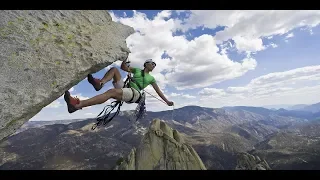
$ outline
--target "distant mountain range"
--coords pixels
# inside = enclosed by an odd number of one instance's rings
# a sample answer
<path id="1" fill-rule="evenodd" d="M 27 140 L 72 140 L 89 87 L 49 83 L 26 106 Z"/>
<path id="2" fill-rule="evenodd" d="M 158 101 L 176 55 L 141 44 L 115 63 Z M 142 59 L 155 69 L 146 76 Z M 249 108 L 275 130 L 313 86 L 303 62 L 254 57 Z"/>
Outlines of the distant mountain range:
<path id="1" fill-rule="evenodd" d="M 263 106 L 263 108 L 271 109 L 274 110 L 283 109 L 290 110 L 303 111 L 315 113 L 320 112 L 320 103 L 315 103 L 317 104 L 311 104 L 309 105 L 305 104 L 289 105 L 275 105 Z"/>
<path id="2" fill-rule="evenodd" d="M 69 120 L 60 120 L 44 121 L 29 121 L 22 125 L 14 134 L 17 134 L 25 130 L 32 128 L 37 128 L 38 126 L 38 128 L 46 125 L 61 124 L 69 124 L 75 122 L 88 120 L 90 119 L 69 119 L 71 120 L 67 119 Z"/>
<path id="3" fill-rule="evenodd" d="M 112 169 L 119 158 L 127 156 L 131 149 L 137 146 L 153 119 L 159 118 L 181 133 L 187 143 L 192 145 L 208 169 L 235 169 L 237 161 L 236 153 L 241 152 L 249 152 L 258 155 L 266 160 L 272 169 L 319 169 L 320 131 L 319 112 L 310 112 L 298 110 L 291 111 L 284 109 L 274 110 L 258 107 L 249 107 L 243 106 L 219 108 L 207 108 L 196 106 L 187 106 L 173 111 L 147 112 L 147 116 L 136 124 L 129 122 L 128 113 L 122 112 L 117 116 L 105 127 L 100 127 L 93 131 L 91 128 L 96 119 L 76 120 L 71 120 L 67 123 L 62 124 L 62 121 L 50 122 L 28 122 L 19 133 L 13 135 L 0 144 L 0 169 Z"/>
<path id="4" fill-rule="evenodd" d="M 314 104 L 300 107 L 298 110 L 310 112 L 315 113 L 320 112 L 320 103 L 316 103 L 318 104 Z"/>

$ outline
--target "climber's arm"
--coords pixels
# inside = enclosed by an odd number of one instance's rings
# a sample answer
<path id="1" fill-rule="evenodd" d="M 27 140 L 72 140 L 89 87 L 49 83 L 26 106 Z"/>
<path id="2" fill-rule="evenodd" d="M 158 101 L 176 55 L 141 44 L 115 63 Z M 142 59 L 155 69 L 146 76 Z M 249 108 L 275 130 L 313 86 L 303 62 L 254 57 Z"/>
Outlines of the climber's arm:
<path id="1" fill-rule="evenodd" d="M 154 89 L 161 98 L 170 106 L 174 105 L 173 104 L 173 102 L 167 100 L 167 99 L 162 92 L 158 86 L 157 83 L 153 82 L 155 83 L 150 84 L 152 85 Z"/>

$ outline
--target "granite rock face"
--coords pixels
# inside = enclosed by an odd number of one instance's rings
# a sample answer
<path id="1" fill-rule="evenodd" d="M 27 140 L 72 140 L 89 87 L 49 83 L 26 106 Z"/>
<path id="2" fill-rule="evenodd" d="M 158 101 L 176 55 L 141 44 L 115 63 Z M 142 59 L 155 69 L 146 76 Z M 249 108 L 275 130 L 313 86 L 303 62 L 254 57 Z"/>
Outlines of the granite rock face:
<path id="1" fill-rule="evenodd" d="M 261 157 L 257 156 L 254 156 L 248 153 L 239 153 L 238 157 L 237 162 L 236 170 L 271 170 L 271 169 L 266 161 L 259 158 Z"/>
<path id="2" fill-rule="evenodd" d="M 86 78 L 87 74 L 97 72 L 117 60 L 121 61 L 125 60 L 130 52 L 126 44 L 126 38 L 134 32 L 134 28 L 114 22 L 106 10 L 101 11 L 79 10 L 66 11 L 52 10 L 40 11 L 18 10 L 6 11 L 4 10 L 0 12 L 0 108 L 0 140 L 12 134 L 26 122 L 40 111 L 44 107 L 63 95 L 64 92 Z"/>
<path id="3" fill-rule="evenodd" d="M 137 149 L 133 148 L 127 158 L 122 160 L 114 169 L 121 170 L 206 170 L 206 168 L 195 150 L 189 145 L 185 143 L 179 132 L 175 130 L 168 126 L 165 122 L 155 119 L 152 123 L 148 131 L 143 138 L 141 143 Z"/>

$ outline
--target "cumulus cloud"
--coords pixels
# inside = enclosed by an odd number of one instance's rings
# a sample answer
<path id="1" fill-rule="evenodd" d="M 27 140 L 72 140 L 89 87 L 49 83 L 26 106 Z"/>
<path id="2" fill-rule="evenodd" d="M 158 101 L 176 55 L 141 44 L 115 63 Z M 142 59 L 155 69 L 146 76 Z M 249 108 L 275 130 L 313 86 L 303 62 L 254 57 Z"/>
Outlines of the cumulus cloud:
<path id="1" fill-rule="evenodd" d="M 320 22 L 320 11 L 314 10 L 302 10 L 298 11 L 290 10 L 281 10 L 283 11 L 275 10 L 249 10 L 245 11 L 241 10 L 228 10 L 230 11 L 223 10 L 219 11 L 207 10 L 208 11 L 200 10 L 194 10 L 189 17 L 184 25 L 183 30 L 192 29 L 197 27 L 202 26 L 209 28 L 215 28 L 219 26 L 224 26 L 225 29 L 216 33 L 216 39 L 218 43 L 231 39 L 235 37 L 246 37 L 249 41 L 253 41 L 257 43 L 259 38 L 261 40 L 262 37 L 266 37 L 271 39 L 274 35 L 283 35 L 296 28 L 306 27 L 311 28 L 317 26 Z M 259 43 L 259 48 L 250 50 L 254 51 L 260 50 L 262 46 Z"/>
<path id="2" fill-rule="evenodd" d="M 180 90 L 206 87 L 220 82 L 242 76 L 249 71 L 255 69 L 257 65 L 257 61 L 251 55 L 256 52 L 264 50 L 270 46 L 274 48 L 278 46 L 273 43 L 266 45 L 263 44 L 262 37 L 270 39 L 275 35 L 280 35 L 285 34 L 294 29 L 300 27 L 314 27 L 320 23 L 320 11 L 210 11 L 183 11 L 191 14 L 185 19 L 176 19 L 170 18 L 173 11 L 168 10 L 159 12 L 152 20 L 147 18 L 146 14 L 134 11 L 132 17 L 117 17 L 111 12 L 113 19 L 134 28 L 137 32 L 127 38 L 127 43 L 132 53 L 129 56 L 132 66 L 142 67 L 143 61 L 149 58 L 153 58 L 157 64 L 153 73 L 156 77 L 159 84 L 164 88 L 168 85 L 172 86 Z M 186 35 L 175 36 L 172 34 L 178 30 L 185 32 L 189 29 L 193 29 L 201 26 L 212 29 L 218 26 L 225 26 L 224 30 L 217 32 L 215 36 L 204 34 L 191 40 L 186 39 Z M 220 53 L 218 45 L 226 41 L 230 43 L 230 40 L 234 41 L 235 47 L 239 52 L 247 52 L 247 57 L 240 61 L 235 61 L 229 58 L 227 54 L 228 47 L 222 47 Z M 171 58 L 160 58 L 165 52 Z"/>
<path id="3" fill-rule="evenodd" d="M 129 56 L 132 66 L 136 66 L 141 67 L 144 60 L 148 58 L 151 58 L 158 64 L 153 73 L 158 81 L 163 88 L 167 85 L 173 86 L 179 90 L 196 88 L 208 86 L 225 80 L 241 76 L 250 70 L 253 70 L 256 66 L 256 60 L 252 58 L 246 58 L 239 62 L 229 59 L 227 55 L 218 53 L 219 49 L 213 36 L 205 34 L 190 41 L 188 41 L 184 35 L 178 36 L 173 36 L 173 32 L 174 32 L 181 27 L 181 21 L 178 19 L 171 19 L 165 20 L 164 17 L 170 17 L 171 11 L 163 11 L 157 15 L 154 19 L 148 19 L 145 14 L 134 11 L 133 17 L 128 18 L 116 17 L 116 20 L 122 23 L 133 27 L 137 32 L 127 38 L 128 45 L 132 53 Z M 164 52 L 172 58 L 160 59 Z"/>
<path id="4" fill-rule="evenodd" d="M 232 38 L 234 41 L 239 52 L 244 52 L 242 51 L 249 52 L 253 52 L 260 51 L 265 49 L 265 46 L 263 44 L 262 39 L 258 38 L 254 38 L 238 36 L 236 36 Z"/>

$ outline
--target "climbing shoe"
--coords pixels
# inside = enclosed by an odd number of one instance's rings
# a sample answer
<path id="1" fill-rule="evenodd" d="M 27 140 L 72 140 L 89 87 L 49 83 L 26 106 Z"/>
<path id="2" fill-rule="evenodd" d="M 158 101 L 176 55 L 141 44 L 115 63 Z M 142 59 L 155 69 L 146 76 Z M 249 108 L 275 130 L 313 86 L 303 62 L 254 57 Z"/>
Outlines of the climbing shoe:
<path id="1" fill-rule="evenodd" d="M 64 98 L 67 104 L 69 114 L 70 113 L 72 113 L 78 110 L 79 110 L 79 109 L 75 107 L 75 105 L 80 103 L 80 101 L 76 96 L 75 98 L 71 96 L 69 91 L 66 91 L 64 95 Z"/>
<path id="2" fill-rule="evenodd" d="M 102 84 L 100 79 L 95 78 L 90 74 L 88 74 L 87 78 L 89 83 L 92 84 L 96 91 L 99 91 L 103 86 L 103 84 Z"/>

